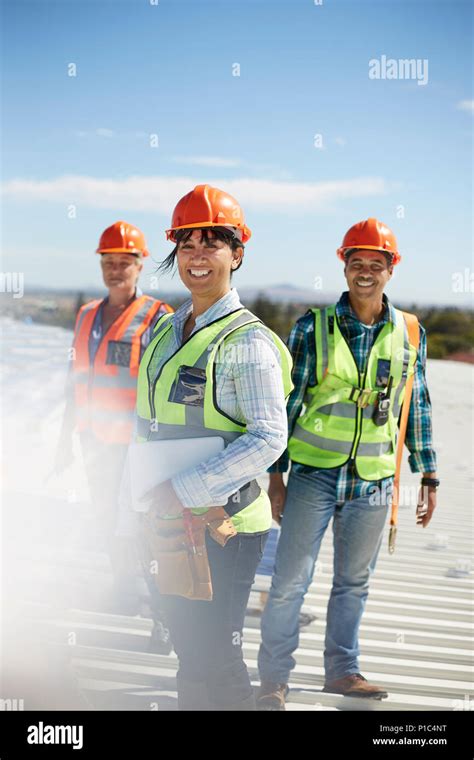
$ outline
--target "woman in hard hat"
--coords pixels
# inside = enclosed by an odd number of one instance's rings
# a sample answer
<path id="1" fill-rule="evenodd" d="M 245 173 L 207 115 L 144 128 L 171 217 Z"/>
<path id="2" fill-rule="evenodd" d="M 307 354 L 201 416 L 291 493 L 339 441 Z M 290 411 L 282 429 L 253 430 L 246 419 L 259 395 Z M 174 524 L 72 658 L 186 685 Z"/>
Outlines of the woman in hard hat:
<path id="1" fill-rule="evenodd" d="M 94 510 L 94 517 L 100 539 L 104 541 L 108 550 L 114 574 L 114 588 L 109 608 L 117 612 L 137 613 L 138 598 L 135 590 L 134 555 L 129 540 L 114 536 L 118 493 L 126 451 L 131 438 L 136 398 L 136 385 L 140 358 L 149 342 L 154 325 L 161 316 L 173 310 L 167 304 L 141 292 L 137 282 L 143 267 L 143 258 L 149 255 L 144 235 L 138 228 L 123 221 L 117 221 L 102 233 L 96 253 L 100 254 L 100 264 L 107 297 L 84 304 L 78 312 L 74 333 L 73 352 L 68 379 L 66 409 L 56 459 L 55 472 L 63 470 L 72 460 L 72 433 L 78 429 Z"/>
<path id="2" fill-rule="evenodd" d="M 140 365 L 137 396 L 138 441 L 172 438 L 190 438 L 214 435 L 223 437 L 227 445 L 222 452 L 155 487 L 148 495 L 151 512 L 158 518 L 190 518 L 211 508 L 220 508 L 231 531 L 220 544 L 207 531 L 205 538 L 212 584 L 212 600 L 204 601 L 171 594 L 162 598 L 179 664 L 177 679 L 179 709 L 255 710 L 254 696 L 242 654 L 242 634 L 245 612 L 255 573 L 271 523 L 271 510 L 268 497 L 255 480 L 284 451 L 287 431 L 285 400 L 291 389 L 291 359 L 285 346 L 275 334 L 242 306 L 236 289 L 231 287 L 231 276 L 242 264 L 244 245 L 251 235 L 237 201 L 226 192 L 202 184 L 178 201 L 167 236 L 176 246 L 161 266 L 168 271 L 176 264 L 182 281 L 192 295 L 175 313 L 161 319 Z M 158 560 L 158 586 L 161 566 Z"/>

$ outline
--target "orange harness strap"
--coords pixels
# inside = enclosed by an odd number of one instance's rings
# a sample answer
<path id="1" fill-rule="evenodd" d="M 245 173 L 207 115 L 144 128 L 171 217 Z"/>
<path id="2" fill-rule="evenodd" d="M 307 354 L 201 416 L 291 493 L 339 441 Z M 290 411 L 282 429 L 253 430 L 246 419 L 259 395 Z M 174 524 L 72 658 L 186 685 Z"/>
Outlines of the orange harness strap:
<path id="1" fill-rule="evenodd" d="M 394 554 L 397 528 L 397 523 L 399 499 L 399 487 L 401 466 L 411 399 L 414 376 L 413 373 L 407 380 L 405 388 L 405 394 L 400 418 L 399 431 L 396 456 L 396 469 L 394 477 L 393 492 L 388 549 L 390 554 Z M 419 322 L 415 315 L 403 312 L 404 317 L 408 331 L 409 343 L 419 349 Z"/>

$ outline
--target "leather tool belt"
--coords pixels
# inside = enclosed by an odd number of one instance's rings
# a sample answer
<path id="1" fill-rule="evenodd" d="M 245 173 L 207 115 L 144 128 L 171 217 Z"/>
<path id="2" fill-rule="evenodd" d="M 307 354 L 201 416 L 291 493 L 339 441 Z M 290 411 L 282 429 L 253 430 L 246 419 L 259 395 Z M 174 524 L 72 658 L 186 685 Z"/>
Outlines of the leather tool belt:
<path id="1" fill-rule="evenodd" d="M 215 541 L 223 547 L 231 537 L 235 536 L 237 532 L 229 516 L 223 507 L 211 507 L 205 514 L 195 515 L 188 510 L 181 517 L 174 519 L 162 519 L 149 512 L 142 516 L 141 540 L 147 558 L 148 570 L 152 575 L 161 594 L 182 596 L 189 599 L 212 601 L 212 583 L 205 538 L 206 529 Z"/>

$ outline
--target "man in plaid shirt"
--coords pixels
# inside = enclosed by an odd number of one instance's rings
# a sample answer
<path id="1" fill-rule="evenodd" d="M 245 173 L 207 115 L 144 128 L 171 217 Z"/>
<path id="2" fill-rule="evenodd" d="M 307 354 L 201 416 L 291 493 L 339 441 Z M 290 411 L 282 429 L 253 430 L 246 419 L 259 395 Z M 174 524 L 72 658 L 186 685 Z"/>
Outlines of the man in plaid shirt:
<path id="1" fill-rule="evenodd" d="M 324 691 L 355 697 L 382 699 L 388 696 L 383 688 L 368 682 L 360 673 L 358 632 L 368 593 L 369 580 L 376 563 L 392 492 L 395 467 L 395 433 L 381 413 L 380 396 L 389 397 L 394 431 L 400 412 L 399 398 L 408 374 L 414 376 L 406 435 L 411 471 L 424 473 L 417 507 L 417 524 L 427 527 L 436 505 L 436 456 L 432 446 L 431 404 L 425 376 L 426 334 L 421 324 L 419 346 L 410 346 L 402 313 L 394 308 L 383 291 L 400 259 L 394 234 L 378 220 L 370 219 L 352 226 L 337 253 L 345 264 L 344 272 L 350 291 L 344 292 L 333 310 L 307 312 L 293 327 L 288 343 L 294 361 L 293 380 L 295 386 L 288 400 L 289 449 L 270 469 L 270 495 L 274 519 L 282 525 L 270 595 L 262 619 L 262 642 L 258 657 L 261 682 L 258 704 L 260 710 L 284 710 L 290 672 L 296 663 L 292 655 L 299 641 L 298 616 L 311 580 L 323 536 L 333 517 L 334 547 L 334 580 L 328 607 L 324 660 L 326 677 Z M 405 347 L 405 364 L 395 389 L 391 375 L 397 376 L 397 355 L 393 336 L 398 332 Z M 287 488 L 282 477 L 291 458 L 292 465 Z M 347 372 L 350 398 L 340 378 Z M 367 389 L 364 401 L 357 401 L 357 394 L 363 397 L 359 386 Z M 322 387 L 332 382 L 325 401 Z M 332 337 L 323 333 L 327 324 Z M 337 401 L 333 389 L 340 389 Z"/>

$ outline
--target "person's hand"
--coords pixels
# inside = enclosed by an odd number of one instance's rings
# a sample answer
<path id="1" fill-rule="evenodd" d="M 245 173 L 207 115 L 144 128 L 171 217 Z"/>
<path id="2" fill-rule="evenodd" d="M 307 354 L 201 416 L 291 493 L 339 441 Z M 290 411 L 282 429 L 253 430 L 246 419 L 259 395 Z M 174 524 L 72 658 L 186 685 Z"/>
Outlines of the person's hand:
<path id="1" fill-rule="evenodd" d="M 421 486 L 418 495 L 418 502 L 416 514 L 416 524 L 423 527 L 427 527 L 431 519 L 437 503 L 437 495 L 435 487 L 425 486 Z"/>
<path id="2" fill-rule="evenodd" d="M 168 517 L 177 517 L 181 515 L 183 511 L 183 506 L 176 494 L 172 486 L 171 480 L 167 480 L 151 489 L 143 496 L 142 496 L 139 501 L 149 506 L 150 516 L 161 518 Z"/>
<path id="3" fill-rule="evenodd" d="M 286 487 L 284 483 L 282 473 L 270 473 L 270 481 L 268 493 L 270 499 L 273 519 L 280 525 L 281 523 L 281 518 L 284 511 L 286 496 Z"/>

